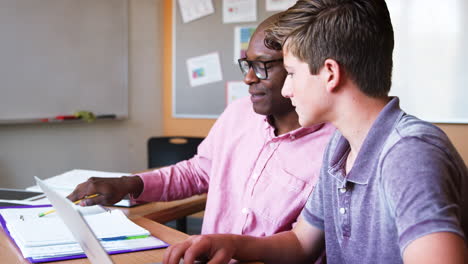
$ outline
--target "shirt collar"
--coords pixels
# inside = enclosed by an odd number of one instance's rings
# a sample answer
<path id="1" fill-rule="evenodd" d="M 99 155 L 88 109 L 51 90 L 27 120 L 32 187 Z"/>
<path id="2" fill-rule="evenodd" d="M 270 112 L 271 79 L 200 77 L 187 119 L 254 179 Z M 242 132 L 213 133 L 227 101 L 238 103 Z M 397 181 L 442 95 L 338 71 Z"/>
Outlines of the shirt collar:
<path id="1" fill-rule="evenodd" d="M 265 116 L 264 119 L 264 126 L 267 131 L 270 135 L 272 139 L 278 139 L 291 138 L 292 140 L 297 139 L 314 132 L 320 129 L 324 126 L 324 123 L 307 127 L 300 127 L 294 130 L 288 132 L 284 134 L 277 136 L 275 136 L 274 132 L 276 128 L 272 125 L 271 118 L 273 117 L 269 116 Z"/>
<path id="2" fill-rule="evenodd" d="M 400 109 L 398 97 L 393 97 L 389 103 L 384 107 L 371 127 L 366 137 L 355 161 L 351 170 L 347 176 L 347 180 L 359 184 L 367 184 L 370 177 L 376 173 L 377 162 L 375 162 L 379 157 L 384 144 L 390 134 L 404 112 Z M 347 155 L 350 150 L 349 142 L 340 134 L 336 147 L 331 159 L 330 166 L 330 172 L 332 175 L 342 173 L 344 176 L 344 168 Z"/>

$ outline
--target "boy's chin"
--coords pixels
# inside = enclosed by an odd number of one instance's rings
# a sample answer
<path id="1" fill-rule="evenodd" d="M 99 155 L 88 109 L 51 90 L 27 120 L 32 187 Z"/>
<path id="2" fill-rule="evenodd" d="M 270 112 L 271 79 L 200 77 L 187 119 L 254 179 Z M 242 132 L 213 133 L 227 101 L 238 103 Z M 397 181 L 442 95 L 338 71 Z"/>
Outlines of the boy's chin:
<path id="1" fill-rule="evenodd" d="M 304 117 L 299 116 L 299 123 L 301 127 L 308 127 L 321 123 L 320 121 L 311 119 L 308 119 Z"/>

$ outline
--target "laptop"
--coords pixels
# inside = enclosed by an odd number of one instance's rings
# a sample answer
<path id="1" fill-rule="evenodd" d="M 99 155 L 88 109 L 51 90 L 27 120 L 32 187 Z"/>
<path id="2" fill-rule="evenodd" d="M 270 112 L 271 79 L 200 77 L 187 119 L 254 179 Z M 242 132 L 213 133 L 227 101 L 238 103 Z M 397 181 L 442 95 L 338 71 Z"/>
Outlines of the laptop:
<path id="1" fill-rule="evenodd" d="M 90 262 L 94 264 L 112 264 L 114 263 L 102 246 L 94 233 L 87 223 L 83 216 L 77 209 L 71 201 L 64 197 L 54 190 L 43 181 L 37 177 L 35 179 L 37 184 L 45 194 L 57 213 L 80 245 Z M 162 264 L 160 263 L 151 263 L 154 264 Z"/>
<path id="2" fill-rule="evenodd" d="M 83 216 L 77 209 L 72 202 L 58 193 L 37 177 L 35 179 L 37 184 L 45 194 L 59 216 L 65 224 L 79 244 L 90 261 L 92 263 L 101 264 L 114 264 L 110 257 L 104 249 L 95 235 L 85 220 Z"/>

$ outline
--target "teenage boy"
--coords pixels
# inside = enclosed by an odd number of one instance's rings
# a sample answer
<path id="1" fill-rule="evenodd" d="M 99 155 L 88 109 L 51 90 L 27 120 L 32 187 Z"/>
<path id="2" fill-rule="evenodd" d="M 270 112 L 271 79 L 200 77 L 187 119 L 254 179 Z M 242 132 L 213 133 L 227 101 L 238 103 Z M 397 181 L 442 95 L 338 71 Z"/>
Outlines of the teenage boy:
<path id="1" fill-rule="evenodd" d="M 135 176 L 111 179 L 93 178 L 78 186 L 68 198 L 74 201 L 94 193 L 100 193 L 98 197 L 86 200 L 86 205 L 99 204 L 114 204 L 127 194 L 131 194 L 138 201 L 166 201 L 180 199 L 207 192 L 207 202 L 202 229 L 203 234 L 222 233 L 247 234 L 257 236 L 264 236 L 291 229 L 305 204 L 318 179 L 324 149 L 335 129 L 329 124 L 321 124 L 301 129 L 296 114 L 290 100 L 281 96 L 281 91 L 286 75 L 283 65 L 281 48 L 269 49 L 264 44 L 264 27 L 278 19 L 277 14 L 261 23 L 252 37 L 245 58 L 239 60 L 239 65 L 244 75 L 244 82 L 249 85 L 250 98 L 240 99 L 228 106 L 198 149 L 198 154 L 193 158 L 168 167 Z"/>
<path id="2" fill-rule="evenodd" d="M 288 75 L 283 88 L 283 95 L 291 99 L 296 108 L 301 126 L 306 126 L 329 121 L 339 129 L 327 146 L 319 182 L 293 230 L 262 238 L 233 235 L 195 236 L 170 248 L 165 255 L 165 263 L 172 264 L 184 256 L 184 263 L 191 264 L 196 257 L 205 257 L 212 260 L 208 263 L 227 263 L 232 257 L 242 260 L 258 260 L 268 263 L 311 263 L 326 246 L 327 263 L 467 263 L 468 205 L 468 174 L 466 166 L 445 134 L 438 128 L 405 113 L 399 108 L 398 98 L 387 97 L 391 84 L 393 41 L 393 30 L 385 0 L 299 0 L 267 34 L 267 38 L 283 43 L 284 61 Z"/>

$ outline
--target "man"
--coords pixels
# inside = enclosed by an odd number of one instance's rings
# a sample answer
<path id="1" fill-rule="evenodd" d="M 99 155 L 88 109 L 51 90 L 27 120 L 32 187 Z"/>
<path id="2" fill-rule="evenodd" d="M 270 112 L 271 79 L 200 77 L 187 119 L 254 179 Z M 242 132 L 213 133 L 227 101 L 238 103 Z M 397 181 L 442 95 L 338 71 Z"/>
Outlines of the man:
<path id="1" fill-rule="evenodd" d="M 301 126 L 306 126 L 329 121 L 339 129 L 326 148 L 319 182 L 293 230 L 262 238 L 234 235 L 195 236 L 170 248 L 165 255 L 165 263 L 172 264 L 184 256 L 184 263 L 191 264 L 195 258 L 204 257 L 211 259 L 210 263 L 227 263 L 232 257 L 242 260 L 259 260 L 266 263 L 312 263 L 326 246 L 327 263 L 468 263 L 467 243 L 468 225 L 468 171 L 463 161 L 444 133 L 433 125 L 406 114 L 399 107 L 399 100 L 388 96 L 391 84 L 393 41 L 393 30 L 385 0 L 299 0 L 267 34 L 267 40 L 272 39 L 283 44 L 284 62 L 288 75 L 283 88 L 283 95 L 291 99 L 296 108 Z"/>
<path id="2" fill-rule="evenodd" d="M 252 37 L 245 57 L 238 62 L 244 74 L 244 82 L 249 85 L 250 98 L 242 99 L 230 104 L 214 125 L 206 139 L 199 146 L 197 155 L 191 159 L 168 167 L 135 176 L 110 179 L 92 178 L 79 186 L 68 198 L 74 201 L 98 192 L 98 197 L 85 200 L 86 205 L 99 204 L 112 204 L 120 200 L 124 195 L 129 194 L 138 201 L 166 201 L 184 198 L 207 192 L 208 196 L 202 230 L 203 234 L 216 233 L 228 233 L 264 236 L 291 229 L 317 181 L 324 148 L 334 130 L 330 124 L 320 124 L 307 128 L 300 128 L 297 115 L 289 99 L 281 97 L 281 90 L 286 74 L 282 62 L 282 50 L 267 49 L 264 44 L 264 28 L 278 18 L 274 15 L 260 25 Z"/>

